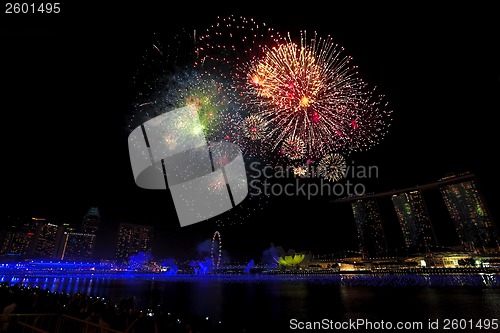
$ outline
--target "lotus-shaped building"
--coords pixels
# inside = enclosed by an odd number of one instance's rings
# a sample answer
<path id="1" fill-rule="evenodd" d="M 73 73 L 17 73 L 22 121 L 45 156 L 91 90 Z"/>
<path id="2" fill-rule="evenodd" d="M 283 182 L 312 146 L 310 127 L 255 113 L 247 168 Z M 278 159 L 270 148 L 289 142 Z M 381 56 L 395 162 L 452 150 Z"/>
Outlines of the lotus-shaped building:
<path id="1" fill-rule="evenodd" d="M 281 265 L 286 267 L 295 266 L 299 264 L 304 260 L 305 256 L 305 254 L 294 254 L 293 256 L 289 255 L 283 256 L 284 257 L 275 258 L 276 262 Z"/>

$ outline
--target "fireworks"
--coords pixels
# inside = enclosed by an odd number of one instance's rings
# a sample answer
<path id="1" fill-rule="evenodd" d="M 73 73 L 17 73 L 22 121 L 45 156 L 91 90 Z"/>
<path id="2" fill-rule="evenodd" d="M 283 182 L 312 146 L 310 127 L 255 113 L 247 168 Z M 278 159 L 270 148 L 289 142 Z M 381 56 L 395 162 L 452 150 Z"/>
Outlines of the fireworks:
<path id="1" fill-rule="evenodd" d="M 243 131 L 245 136 L 251 140 L 258 140 L 264 137 L 266 133 L 267 127 L 266 123 L 260 117 L 256 115 L 252 115 L 245 118 L 242 123 Z"/>
<path id="2" fill-rule="evenodd" d="M 308 173 L 308 169 L 307 166 L 297 165 L 299 166 L 293 167 L 293 172 L 294 176 L 305 177 L 306 177 Z"/>
<path id="3" fill-rule="evenodd" d="M 375 94 L 375 90 L 364 96 L 360 97 L 359 101 L 351 106 L 350 120 L 344 128 L 344 132 L 340 135 L 345 142 L 345 147 L 351 150 L 358 151 L 365 151 L 376 145 L 384 136 L 387 132 L 390 125 L 390 118 L 391 112 L 387 112 L 387 103 L 383 101 L 384 96 Z"/>
<path id="4" fill-rule="evenodd" d="M 332 182 L 343 178 L 346 168 L 345 156 L 353 152 L 366 151 L 380 142 L 388 130 L 391 120 L 391 114 L 383 95 L 364 82 L 350 56 L 330 36 L 322 37 L 302 31 L 298 39 L 290 35 L 285 38 L 271 28 L 252 19 L 231 16 L 219 19 L 205 31 L 189 35 L 189 43 L 177 43 L 179 36 L 168 42 L 154 41 L 144 62 L 145 74 L 134 77 L 140 92 L 135 103 L 136 111 L 133 128 L 168 111 L 187 106 L 196 111 L 177 118 L 168 128 L 159 123 L 155 134 L 162 135 L 162 149 L 181 150 L 192 143 L 187 139 L 204 137 L 210 147 L 213 165 L 219 167 L 227 164 L 230 153 L 224 144 L 228 141 L 239 146 L 245 158 L 291 166 L 295 177 L 310 178 L 309 168 L 317 168 L 319 175 Z M 221 216 L 215 220 L 220 225 L 238 224 L 257 209 L 240 205 L 233 208 L 237 219 Z M 215 178 L 203 186 L 214 194 L 225 191 L 226 180 L 222 177 Z M 259 208 L 266 199 L 261 196 L 250 196 L 248 200 L 259 200 L 256 204 Z M 234 186 L 247 186 L 246 179 L 232 179 Z M 181 56 L 190 52 L 192 59 L 179 62 Z M 148 156 L 149 151 L 144 149 L 143 155 Z"/>
<path id="5" fill-rule="evenodd" d="M 321 89 L 324 84 L 324 76 L 322 72 L 322 68 L 318 65 L 314 55 L 311 50 L 298 46 L 293 43 L 284 43 L 268 51 L 264 58 L 258 60 L 250 69 L 248 74 L 250 82 L 249 89 L 251 94 L 255 94 L 262 99 L 265 104 L 278 111 L 300 112 L 306 109 L 315 102 Z"/>
<path id="6" fill-rule="evenodd" d="M 278 41 L 282 39 L 278 33 L 271 28 L 267 27 L 265 23 L 259 23 L 250 18 L 230 16 L 228 17 L 218 17 L 217 22 L 209 27 L 196 41 L 196 53 L 198 57 L 195 65 L 203 68 L 206 74 L 212 76 L 212 75 L 221 76 L 227 79 L 231 78 L 237 68 L 261 56 L 268 47 L 275 45 Z"/>
<path id="7" fill-rule="evenodd" d="M 306 146 L 303 140 L 299 138 L 295 137 L 289 137 L 283 141 L 282 150 L 283 154 L 291 160 L 295 160 L 299 159 L 303 157 L 306 151 Z"/>
<path id="8" fill-rule="evenodd" d="M 366 150 L 378 142 L 386 132 L 391 112 L 386 110 L 382 96 L 376 94 L 358 75 L 356 66 L 351 65 L 351 57 L 344 55 L 343 49 L 333 42 L 331 38 L 323 38 L 316 36 L 308 40 L 306 33 L 301 33 L 300 45 L 292 41 L 291 37 L 276 46 L 267 48 L 264 55 L 240 67 L 239 78 L 240 94 L 252 110 L 253 114 L 260 116 L 268 125 L 269 131 L 265 137 L 275 149 L 289 137 L 299 137 L 305 144 L 305 154 L 309 157 L 319 157 L 331 151 L 351 151 Z"/>
<path id="9" fill-rule="evenodd" d="M 321 37 L 316 34 L 309 36 L 303 31 L 297 42 L 290 34 L 286 38 L 266 25 L 247 18 L 230 16 L 225 18 L 220 18 L 201 35 L 196 42 L 197 64 L 206 76 L 220 76 L 229 82 L 233 93 L 229 96 L 240 111 L 244 121 L 241 125 L 246 141 L 243 145 L 254 146 L 257 139 L 266 144 L 271 154 L 275 154 L 284 148 L 286 138 L 300 138 L 306 145 L 301 157 L 318 159 L 333 151 L 348 154 L 353 151 L 365 151 L 377 144 L 384 136 L 391 121 L 391 112 L 384 101 L 384 97 L 363 81 L 350 56 L 346 55 L 343 48 L 334 42 L 330 36 Z M 265 128 L 255 125 L 258 119 L 258 124 L 265 124 Z"/>
<path id="10" fill-rule="evenodd" d="M 343 178 L 346 171 L 346 162 L 343 156 L 339 154 L 328 154 L 320 160 L 318 167 L 318 173 L 326 179 L 333 182 Z"/>
<path id="11" fill-rule="evenodd" d="M 232 112 L 223 114 L 218 120 L 218 125 L 212 132 L 211 141 L 213 139 L 231 142 L 239 146 L 244 156 L 257 158 L 261 160 L 270 160 L 272 155 L 268 144 L 260 139 L 267 130 L 266 124 L 256 116 L 250 116 L 243 118 L 237 110 Z"/>

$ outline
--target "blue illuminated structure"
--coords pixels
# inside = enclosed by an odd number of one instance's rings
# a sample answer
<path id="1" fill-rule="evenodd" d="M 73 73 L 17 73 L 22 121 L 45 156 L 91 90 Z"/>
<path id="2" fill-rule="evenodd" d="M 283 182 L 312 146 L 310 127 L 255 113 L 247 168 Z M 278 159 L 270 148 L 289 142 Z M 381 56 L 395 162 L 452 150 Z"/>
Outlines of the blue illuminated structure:
<path id="1" fill-rule="evenodd" d="M 251 259 L 247 265 L 244 270 L 244 273 L 248 274 L 249 272 L 250 274 L 251 268 L 252 270 L 255 266 L 255 264 L 254 259 Z"/>

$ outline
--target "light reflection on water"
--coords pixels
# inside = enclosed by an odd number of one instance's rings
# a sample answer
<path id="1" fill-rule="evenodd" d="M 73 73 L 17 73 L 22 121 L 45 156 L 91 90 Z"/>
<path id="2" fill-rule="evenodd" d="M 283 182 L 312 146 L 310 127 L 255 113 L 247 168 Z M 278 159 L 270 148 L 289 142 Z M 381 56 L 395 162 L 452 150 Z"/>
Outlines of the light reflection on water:
<path id="1" fill-rule="evenodd" d="M 321 320 L 325 318 L 337 321 L 362 319 L 391 321 L 400 320 L 423 321 L 448 318 L 473 319 L 500 318 L 500 288 L 450 287 L 424 287 L 420 286 L 404 287 L 346 285 L 313 283 L 303 280 L 292 283 L 278 278 L 260 281 L 229 281 L 199 278 L 163 280 L 113 279 L 97 276 L 20 277 L 12 276 L 0 276 L 0 282 L 23 285 L 36 286 L 53 292 L 70 294 L 80 292 L 99 297 L 107 297 L 115 302 L 134 296 L 141 307 L 148 307 L 160 304 L 169 311 L 176 313 L 188 313 L 199 316 L 208 316 L 215 320 L 246 322 L 248 326 L 258 326 L 262 323 L 274 323 L 279 327 L 288 327 L 288 321 L 292 318 L 307 321 Z"/>

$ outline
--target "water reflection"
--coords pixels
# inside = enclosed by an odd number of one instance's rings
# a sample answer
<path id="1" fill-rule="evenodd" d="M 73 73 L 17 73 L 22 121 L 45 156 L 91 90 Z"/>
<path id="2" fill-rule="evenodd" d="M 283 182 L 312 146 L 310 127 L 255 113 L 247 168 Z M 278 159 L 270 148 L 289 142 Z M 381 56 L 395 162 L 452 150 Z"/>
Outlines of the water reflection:
<path id="1" fill-rule="evenodd" d="M 256 282 L 246 281 L 225 281 L 205 279 L 173 280 L 108 279 L 100 276 L 82 277 L 67 276 L 53 277 L 30 277 L 0 276 L 0 282 L 12 285 L 19 284 L 39 287 L 57 293 L 73 294 L 83 292 L 91 296 L 106 297 L 115 302 L 135 296 L 137 305 L 142 308 L 153 308 L 160 304 L 166 311 L 206 317 L 211 321 L 233 322 L 255 330 L 262 329 L 262 323 L 272 323 L 277 328 L 288 327 L 289 320 L 293 318 L 304 321 L 318 321 L 324 318 L 336 321 L 356 320 L 360 318 L 375 321 L 405 320 L 426 322 L 438 318 L 456 318 L 479 319 L 500 317 L 500 288 L 446 287 L 432 287 L 412 286 L 408 287 L 348 285 L 312 283 L 305 281 L 293 282 L 277 279 Z"/>

